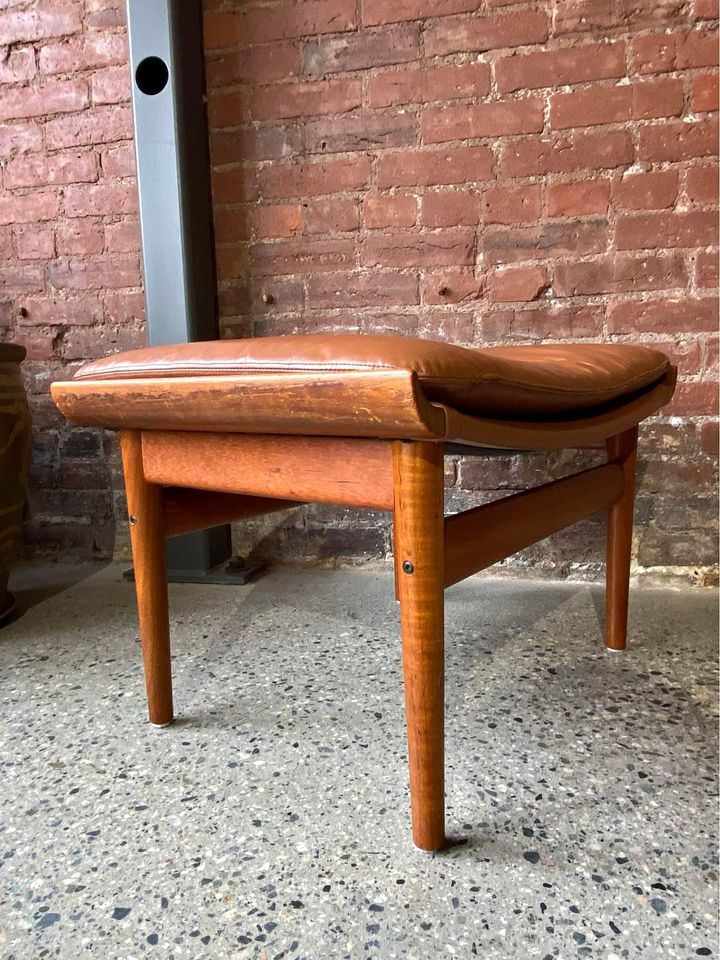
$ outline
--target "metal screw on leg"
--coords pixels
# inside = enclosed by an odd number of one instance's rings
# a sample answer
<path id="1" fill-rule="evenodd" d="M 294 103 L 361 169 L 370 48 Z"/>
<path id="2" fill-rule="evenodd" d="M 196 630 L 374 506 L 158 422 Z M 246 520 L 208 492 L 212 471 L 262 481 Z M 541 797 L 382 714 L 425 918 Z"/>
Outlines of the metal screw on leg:
<path id="1" fill-rule="evenodd" d="M 414 568 L 413 564 L 409 561 L 404 561 L 402 565 L 403 572 L 409 575 L 414 572 Z"/>
<path id="2" fill-rule="evenodd" d="M 131 515 L 130 517 L 129 515 L 129 521 L 130 525 L 134 525 L 137 523 L 137 519 L 135 516 Z"/>

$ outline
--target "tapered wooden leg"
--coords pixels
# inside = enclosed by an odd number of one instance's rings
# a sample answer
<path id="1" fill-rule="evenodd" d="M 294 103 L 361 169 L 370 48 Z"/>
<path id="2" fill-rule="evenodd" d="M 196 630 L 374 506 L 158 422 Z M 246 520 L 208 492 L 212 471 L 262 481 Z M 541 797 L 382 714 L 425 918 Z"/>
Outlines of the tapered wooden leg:
<path id="1" fill-rule="evenodd" d="M 620 500 L 608 508 L 606 570 L 606 616 L 605 643 L 607 648 L 613 650 L 623 650 L 626 646 L 630 568 L 633 524 L 637 442 L 638 428 L 633 428 L 606 441 L 608 460 L 622 464 L 624 476 L 624 490 Z"/>
<path id="2" fill-rule="evenodd" d="M 140 431 L 121 431 L 120 439 L 125 479 L 138 611 L 150 721 L 157 725 L 165 725 L 173 721 L 173 709 L 167 587 L 165 559 L 164 510 L 162 486 L 146 482 L 143 471 Z"/>
<path id="3" fill-rule="evenodd" d="M 413 840 L 423 850 L 437 850 L 445 846 L 444 807 L 444 486 L 442 445 L 422 442 L 398 442 L 393 445 L 394 491 L 394 523 L 396 578 L 400 603 L 409 760 Z"/>

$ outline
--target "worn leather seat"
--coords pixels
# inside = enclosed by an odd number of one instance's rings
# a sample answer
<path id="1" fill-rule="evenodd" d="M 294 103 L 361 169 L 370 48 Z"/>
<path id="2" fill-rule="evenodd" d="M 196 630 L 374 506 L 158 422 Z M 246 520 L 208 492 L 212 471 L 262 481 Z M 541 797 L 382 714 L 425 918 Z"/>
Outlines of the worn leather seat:
<path id="1" fill-rule="evenodd" d="M 583 344 L 514 346 L 474 349 L 433 341 L 381 335 L 320 334 L 217 341 L 156 347 L 122 353 L 84 365 L 75 375 L 75 381 L 129 381 L 128 392 L 138 389 L 136 381 L 196 377 L 238 378 L 261 375 L 281 385 L 283 376 L 301 373 L 335 377 L 339 374 L 407 371 L 415 374 L 426 399 L 472 416 L 530 420 L 583 415 L 659 383 L 669 368 L 668 357 L 656 350 L 632 345 Z M 122 392 L 116 402 L 122 405 Z"/>

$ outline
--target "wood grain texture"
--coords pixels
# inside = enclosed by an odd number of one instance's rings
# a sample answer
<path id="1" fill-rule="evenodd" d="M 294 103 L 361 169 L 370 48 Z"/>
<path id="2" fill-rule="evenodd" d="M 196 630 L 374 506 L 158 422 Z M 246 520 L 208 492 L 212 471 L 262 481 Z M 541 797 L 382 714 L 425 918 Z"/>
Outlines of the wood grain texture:
<path id="1" fill-rule="evenodd" d="M 150 722 L 161 726 L 173 720 L 173 707 L 168 602 L 165 561 L 165 537 L 163 491 L 161 487 L 147 482 L 143 474 L 141 436 L 136 431 L 121 431 L 120 438 L 126 489 L 136 592 Z"/>
<path id="2" fill-rule="evenodd" d="M 393 490 L 391 441 L 319 437 L 267 436 L 179 432 L 145 431 L 142 442 L 145 476 L 152 483 L 298 501 L 325 502 L 349 506 L 393 510 Z"/>
<path id="3" fill-rule="evenodd" d="M 302 504 L 294 501 L 211 492 L 190 489 L 168 488 L 164 491 L 165 514 L 165 537 L 171 537 L 251 517 L 297 507 Z"/>
<path id="4" fill-rule="evenodd" d="M 412 372 L 379 370 L 366 373 L 299 374 L 161 378 L 55 382 L 50 389 L 55 403 L 68 419 L 80 425 L 138 429 L 332 436 L 437 438 L 445 433 L 445 412 L 425 399 Z"/>
<path id="5" fill-rule="evenodd" d="M 609 506 L 608 513 L 606 565 L 606 613 L 605 644 L 611 650 L 622 650 L 626 647 L 631 556 L 635 491 L 638 427 L 634 427 L 609 439 L 607 445 L 607 459 L 623 473 L 624 489 L 621 499 Z"/>
<path id="6" fill-rule="evenodd" d="M 423 850 L 439 850 L 445 845 L 444 810 L 444 571 L 443 548 L 444 482 L 442 444 L 399 442 L 393 445 L 395 500 L 394 522 L 395 530 L 397 581 L 400 603 L 405 694 L 409 758 L 413 840 Z M 410 564 L 412 569 L 405 570 L 402 564 Z"/>
<path id="7" fill-rule="evenodd" d="M 617 464 L 605 464 L 446 518 L 445 523 L 445 585 L 450 586 L 573 523 L 603 509 L 620 498 L 623 491 L 623 471 Z"/>

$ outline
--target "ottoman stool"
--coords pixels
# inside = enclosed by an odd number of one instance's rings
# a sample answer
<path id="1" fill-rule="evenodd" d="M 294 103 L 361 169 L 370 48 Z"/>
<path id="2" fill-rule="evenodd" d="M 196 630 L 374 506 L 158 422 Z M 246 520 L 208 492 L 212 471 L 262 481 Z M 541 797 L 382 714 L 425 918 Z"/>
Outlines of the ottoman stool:
<path id="1" fill-rule="evenodd" d="M 396 592 L 400 607 L 414 843 L 424 850 L 444 847 L 444 588 L 599 510 L 608 510 L 606 612 L 606 645 L 615 651 L 625 648 L 638 424 L 668 402 L 673 393 L 677 371 L 662 352 L 631 345 L 545 345 L 468 349 L 443 343 L 379 335 L 311 335 L 193 343 L 136 350 L 86 364 L 71 381 L 53 384 L 52 395 L 58 407 L 73 423 L 120 430 L 150 721 L 163 726 L 173 719 L 167 590 L 163 538 L 310 501 L 386 510 L 393 513 Z M 445 517 L 443 456 L 446 452 L 483 453 L 589 447 L 606 451 L 598 466 L 477 508 Z"/>

